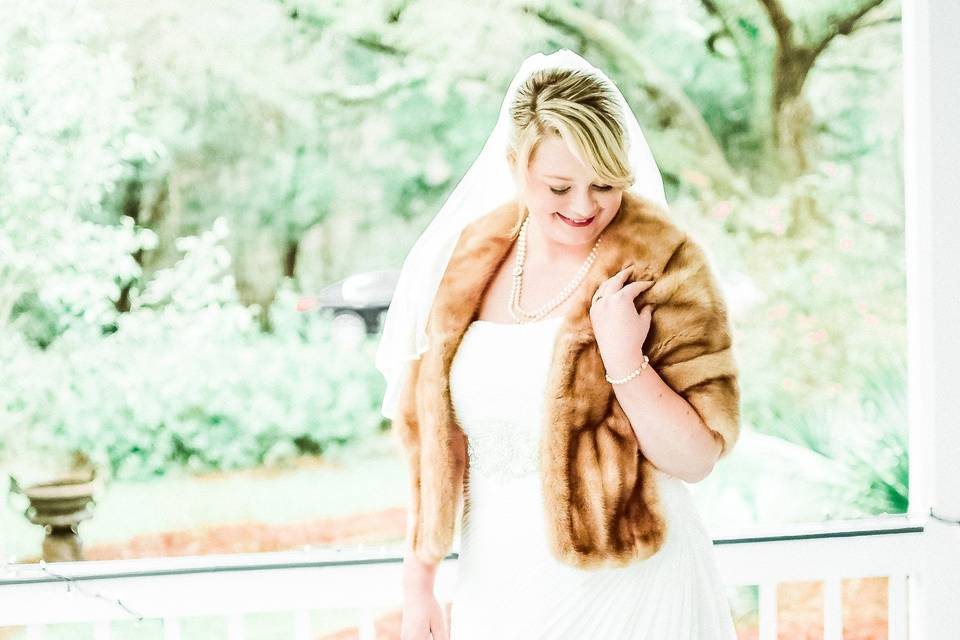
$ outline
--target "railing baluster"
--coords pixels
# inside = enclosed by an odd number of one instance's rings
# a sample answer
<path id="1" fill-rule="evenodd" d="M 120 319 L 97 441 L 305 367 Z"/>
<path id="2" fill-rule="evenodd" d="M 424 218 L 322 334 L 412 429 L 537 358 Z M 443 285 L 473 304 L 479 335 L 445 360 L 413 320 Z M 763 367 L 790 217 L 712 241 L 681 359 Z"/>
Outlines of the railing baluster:
<path id="1" fill-rule="evenodd" d="M 375 640 L 376 635 L 375 628 L 375 609 L 369 606 L 364 606 L 362 609 L 361 620 L 359 626 L 359 640 Z"/>
<path id="2" fill-rule="evenodd" d="M 177 617 L 165 617 L 163 620 L 164 640 L 181 640 L 181 632 L 180 619 Z"/>
<path id="3" fill-rule="evenodd" d="M 245 640 L 245 629 L 244 616 L 241 614 L 231 614 L 228 619 L 228 640 Z"/>
<path id="4" fill-rule="evenodd" d="M 112 636 L 112 622 L 109 620 L 103 620 L 95 622 L 94 626 L 94 636 L 95 640 L 111 640 Z"/>
<path id="5" fill-rule="evenodd" d="M 823 595 L 823 614 L 824 636 L 825 640 L 843 640 L 842 599 L 841 577 L 831 577 L 824 580 Z"/>
<path id="6" fill-rule="evenodd" d="M 758 586 L 759 590 L 759 640 L 777 640 L 777 582 L 765 581 Z"/>
<path id="7" fill-rule="evenodd" d="M 888 575 L 888 640 L 907 640 L 908 636 L 908 584 L 909 576 L 902 574 Z"/>
<path id="8" fill-rule="evenodd" d="M 46 627 L 42 625 L 27 625 L 26 630 L 27 640 L 44 640 L 46 633 Z"/>
<path id="9" fill-rule="evenodd" d="M 295 640 L 310 640 L 312 631 L 311 618 L 311 614 L 309 611 L 300 609 L 295 612 Z"/>

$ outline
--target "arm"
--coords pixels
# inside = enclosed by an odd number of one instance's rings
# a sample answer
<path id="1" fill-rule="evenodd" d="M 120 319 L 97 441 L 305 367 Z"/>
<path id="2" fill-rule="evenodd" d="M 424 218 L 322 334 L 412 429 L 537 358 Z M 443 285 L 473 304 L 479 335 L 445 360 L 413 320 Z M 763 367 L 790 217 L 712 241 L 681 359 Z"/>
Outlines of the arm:
<path id="1" fill-rule="evenodd" d="M 410 567 L 412 574 L 425 574 L 428 567 L 436 568 L 445 557 L 451 545 L 455 529 L 454 517 L 448 515 L 457 509 L 462 492 L 461 483 L 446 479 L 451 466 L 461 470 L 465 468 L 466 458 L 465 437 L 458 428 L 447 438 L 443 425 L 443 419 L 426 410 L 426 418 L 422 420 L 420 406 L 424 398 L 418 396 L 422 359 L 410 360 L 399 398 L 396 414 L 391 426 L 408 465 L 409 493 L 408 499 L 405 558 L 404 568 Z"/>
<path id="2" fill-rule="evenodd" d="M 435 577 L 438 565 L 425 562 L 417 557 L 412 548 L 409 536 L 406 542 L 402 568 L 402 584 L 405 597 L 414 597 L 422 593 L 433 593 Z"/>
<path id="3" fill-rule="evenodd" d="M 643 455 L 659 468 L 668 473 L 689 483 L 699 482 L 711 472 L 722 448 L 721 437 L 707 426 L 693 407 L 680 395 L 673 391 L 652 366 L 648 365 L 640 374 L 629 381 L 613 386 L 616 397 L 633 427 Z M 642 356 L 638 354 L 632 361 L 642 362 Z M 612 376 L 620 376 L 627 372 L 611 372 Z"/>
<path id="4" fill-rule="evenodd" d="M 701 247 L 688 235 L 678 245 L 664 267 L 662 275 L 644 295 L 642 304 L 655 305 L 644 349 L 650 359 L 648 367 L 629 382 L 612 386 L 618 401 L 632 424 L 643 454 L 661 469 L 688 482 L 697 482 L 709 475 L 718 460 L 729 454 L 739 435 L 739 386 L 726 307 L 719 284 Z M 642 353 L 616 355 L 611 376 L 623 376 L 642 362 Z"/>
<path id="5" fill-rule="evenodd" d="M 416 410 L 416 381 L 419 374 L 420 359 L 412 361 L 399 403 L 399 413 L 394 421 L 393 426 L 410 465 L 410 502 L 407 515 L 407 524 L 402 569 L 402 611 L 400 636 L 404 638 L 432 638 L 436 640 L 447 640 L 449 631 L 442 608 L 433 593 L 436 574 L 439 563 L 426 556 L 423 546 L 424 536 L 421 509 L 422 494 L 421 459 L 421 429 Z"/>

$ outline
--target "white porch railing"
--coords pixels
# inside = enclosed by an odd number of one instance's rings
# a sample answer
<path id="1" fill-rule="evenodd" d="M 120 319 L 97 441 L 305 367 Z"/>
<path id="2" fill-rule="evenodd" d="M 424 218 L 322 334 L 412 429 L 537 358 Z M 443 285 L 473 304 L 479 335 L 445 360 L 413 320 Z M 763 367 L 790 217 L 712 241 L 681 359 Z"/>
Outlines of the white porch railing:
<path id="1" fill-rule="evenodd" d="M 355 608 L 361 640 L 374 639 L 374 616 L 384 609 L 401 608 L 401 559 L 394 549 L 368 553 L 351 549 L 131 560 L 99 561 L 37 565 L 10 565 L 0 580 L 0 626 L 26 626 L 29 639 L 43 639 L 46 625 L 65 623 L 91 623 L 96 640 L 111 639 L 111 620 L 162 619 L 165 640 L 180 639 L 181 618 L 214 615 L 225 617 L 230 640 L 246 638 L 244 614 L 267 612 L 290 612 L 297 640 L 315 637 L 309 612 L 319 609 Z M 915 577 L 922 562 L 925 523 L 901 517 L 778 527 L 775 531 L 717 538 L 714 546 L 725 585 L 759 585 L 760 640 L 777 639 L 776 584 L 796 580 L 824 580 L 824 640 L 842 640 L 841 580 L 845 578 L 887 576 L 889 580 L 889 639 L 904 640 L 908 637 L 908 580 Z M 437 571 L 436 594 L 441 602 L 450 602 L 456 578 L 456 554 L 452 554 Z"/>

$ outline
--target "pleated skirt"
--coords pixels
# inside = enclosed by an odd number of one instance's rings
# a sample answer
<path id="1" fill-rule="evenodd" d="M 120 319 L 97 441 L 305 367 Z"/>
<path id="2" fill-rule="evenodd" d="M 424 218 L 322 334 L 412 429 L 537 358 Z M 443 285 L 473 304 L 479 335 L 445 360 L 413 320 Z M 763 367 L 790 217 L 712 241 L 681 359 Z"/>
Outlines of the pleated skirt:
<path id="1" fill-rule="evenodd" d="M 562 563 L 548 552 L 539 477 L 536 473 L 514 478 L 469 477 L 464 488 L 465 497 L 456 583 L 450 614 L 451 640 L 565 639 L 644 640 L 736 640 L 736 635 L 729 605 L 715 562 L 713 544 L 694 503 L 688 486 L 682 481 L 656 469 L 659 491 L 668 527 L 664 545 L 652 557 L 621 568 L 582 569 Z"/>

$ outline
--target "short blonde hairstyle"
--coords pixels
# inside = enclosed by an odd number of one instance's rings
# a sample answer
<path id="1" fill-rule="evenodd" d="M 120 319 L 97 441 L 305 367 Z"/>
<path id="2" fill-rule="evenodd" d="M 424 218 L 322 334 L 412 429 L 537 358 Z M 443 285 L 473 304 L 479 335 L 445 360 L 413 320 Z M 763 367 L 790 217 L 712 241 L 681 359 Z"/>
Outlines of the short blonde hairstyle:
<path id="1" fill-rule="evenodd" d="M 511 126 L 508 135 L 507 156 L 513 163 L 518 185 L 524 187 L 530 159 L 540 142 L 548 136 L 556 135 L 563 139 L 571 153 L 584 165 L 592 168 L 602 181 L 616 188 L 627 189 L 634 183 L 635 178 L 630 168 L 622 111 L 614 91 L 605 80 L 585 70 L 577 69 L 551 68 L 538 70 L 531 74 L 518 89 L 510 106 Z M 522 216 L 513 229 L 513 236 L 518 235 Z"/>

